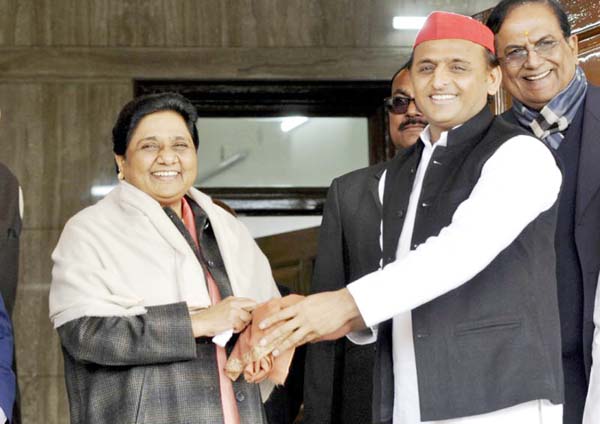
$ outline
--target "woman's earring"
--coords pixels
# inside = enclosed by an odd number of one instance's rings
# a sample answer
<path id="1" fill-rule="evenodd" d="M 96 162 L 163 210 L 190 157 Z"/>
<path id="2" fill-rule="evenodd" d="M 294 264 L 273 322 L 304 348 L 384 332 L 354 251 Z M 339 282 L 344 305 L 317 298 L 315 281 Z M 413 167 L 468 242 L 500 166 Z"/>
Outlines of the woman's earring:
<path id="1" fill-rule="evenodd" d="M 123 181 L 124 180 L 124 176 L 120 168 L 119 167 L 118 175 L 118 179 L 121 181 Z"/>

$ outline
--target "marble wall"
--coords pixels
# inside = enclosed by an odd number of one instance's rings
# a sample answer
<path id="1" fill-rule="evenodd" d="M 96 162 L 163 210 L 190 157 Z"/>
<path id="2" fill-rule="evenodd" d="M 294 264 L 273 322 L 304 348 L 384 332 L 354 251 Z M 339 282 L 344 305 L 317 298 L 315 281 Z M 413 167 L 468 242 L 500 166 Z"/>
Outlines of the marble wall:
<path id="1" fill-rule="evenodd" d="M 90 192 L 91 185 L 115 182 L 110 145 L 110 133 L 117 111 L 132 96 L 134 78 L 222 79 L 234 78 L 388 79 L 408 55 L 406 35 L 391 30 L 391 17 L 409 6 L 420 7 L 418 1 L 374 0 L 0 0 L 0 160 L 8 165 L 18 177 L 23 187 L 26 205 L 20 264 L 21 273 L 14 319 L 24 424 L 56 424 L 69 422 L 61 353 L 58 339 L 48 320 L 48 295 L 51 267 L 50 254 L 67 219 L 79 210 L 93 202 Z M 461 12 L 460 7 L 473 6 L 477 1 L 454 2 L 439 0 L 428 3 Z"/>

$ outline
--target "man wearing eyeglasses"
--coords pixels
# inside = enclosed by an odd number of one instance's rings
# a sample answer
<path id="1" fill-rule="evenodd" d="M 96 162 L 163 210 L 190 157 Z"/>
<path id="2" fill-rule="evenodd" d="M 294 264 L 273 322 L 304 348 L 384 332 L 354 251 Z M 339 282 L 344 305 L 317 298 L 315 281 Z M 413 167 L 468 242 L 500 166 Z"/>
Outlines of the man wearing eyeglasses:
<path id="1" fill-rule="evenodd" d="M 392 76 L 391 96 L 385 99 L 385 105 L 388 112 L 389 130 L 390 137 L 396 149 L 404 149 L 413 145 L 418 139 L 420 134 L 427 124 L 427 121 L 417 107 L 415 102 L 413 85 L 410 80 L 410 75 L 408 69 L 404 66 Z"/>
<path id="2" fill-rule="evenodd" d="M 600 88 L 589 85 L 583 71 L 577 64 L 577 37 L 572 35 L 567 15 L 556 0 L 504 0 L 497 5 L 487 20 L 487 25 L 495 34 L 495 42 L 501 65 L 504 87 L 513 97 L 513 107 L 503 115 L 508 120 L 518 124 L 546 142 L 559 158 L 564 177 L 560 201 L 555 244 L 557 256 L 557 275 L 565 385 L 564 423 L 581 424 L 592 360 L 593 314 L 596 283 L 600 265 Z"/>

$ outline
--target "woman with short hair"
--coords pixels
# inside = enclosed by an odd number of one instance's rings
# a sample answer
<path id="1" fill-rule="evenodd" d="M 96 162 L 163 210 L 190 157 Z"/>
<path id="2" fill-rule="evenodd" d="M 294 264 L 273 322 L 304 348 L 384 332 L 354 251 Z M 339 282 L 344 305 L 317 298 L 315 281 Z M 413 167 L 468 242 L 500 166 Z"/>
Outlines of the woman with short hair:
<path id="1" fill-rule="evenodd" d="M 224 376 L 226 349 L 213 343 L 213 339 L 224 345 L 233 333 L 241 332 L 251 320 L 251 312 L 257 304 L 279 296 L 268 262 L 242 223 L 192 186 L 197 174 L 198 133 L 195 124 L 197 116 L 194 106 L 182 96 L 172 93 L 141 96 L 124 106 L 113 129 L 113 147 L 120 183 L 104 199 L 80 212 L 68 221 L 52 256 L 54 263 L 50 296 L 50 317 L 60 336 L 65 360 L 65 373 L 72 424 L 137 423 L 266 423 L 262 401 L 266 399 L 271 387 L 248 384 L 241 379 L 233 383 Z"/>

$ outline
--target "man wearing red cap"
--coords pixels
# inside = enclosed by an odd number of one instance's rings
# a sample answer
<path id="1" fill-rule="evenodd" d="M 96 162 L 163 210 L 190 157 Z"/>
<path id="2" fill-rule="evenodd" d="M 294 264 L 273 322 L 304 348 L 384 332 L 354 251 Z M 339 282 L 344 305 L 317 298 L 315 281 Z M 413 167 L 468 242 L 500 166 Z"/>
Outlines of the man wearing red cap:
<path id="1" fill-rule="evenodd" d="M 502 76 L 494 53 L 493 34 L 484 25 L 466 16 L 434 11 L 416 38 L 410 69 L 418 106 L 429 123 L 416 144 L 400 153 L 387 167 L 379 185 L 382 204 L 382 268 L 349 284 L 345 289 L 313 295 L 262 322 L 264 329 L 278 321 L 287 321 L 266 335 L 264 343 L 278 342 L 276 354 L 290 346 L 311 341 L 346 326 L 350 339 L 358 343 L 377 338 L 377 356 L 374 370 L 373 421 L 379 423 L 411 424 L 420 422 L 454 424 L 561 423 L 563 395 L 559 320 L 556 287 L 554 241 L 558 198 L 562 177 L 550 148 L 520 128 L 490 114 L 486 99 L 498 91 Z"/>

